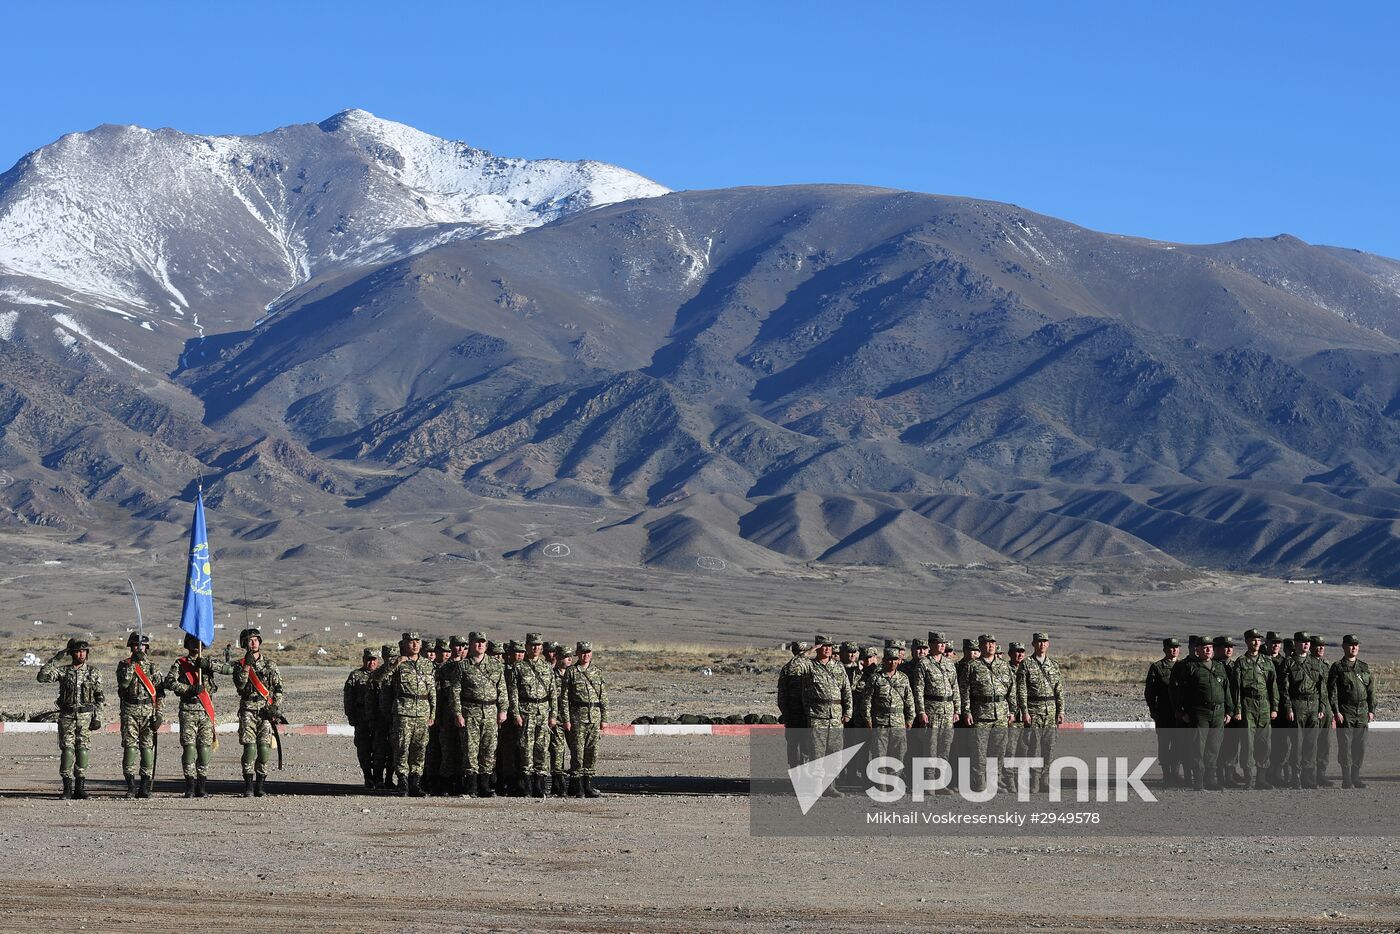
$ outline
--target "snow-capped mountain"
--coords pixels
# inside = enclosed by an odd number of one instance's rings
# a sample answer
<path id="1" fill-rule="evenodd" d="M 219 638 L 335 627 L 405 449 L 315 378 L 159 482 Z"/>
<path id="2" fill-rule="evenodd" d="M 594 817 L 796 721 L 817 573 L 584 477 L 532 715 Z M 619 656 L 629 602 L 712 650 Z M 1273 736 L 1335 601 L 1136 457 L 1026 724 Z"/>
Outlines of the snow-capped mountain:
<path id="1" fill-rule="evenodd" d="M 32 313 L 52 317 L 83 308 L 88 328 L 104 332 L 114 316 L 147 331 L 168 327 L 185 337 L 247 326 L 281 295 L 324 273 L 405 256 L 451 240 L 510 235 L 589 207 L 664 194 L 667 188 L 607 163 L 504 158 L 354 109 L 317 124 L 296 125 L 255 136 L 196 136 L 172 130 L 110 125 L 67 136 L 26 156 L 0 178 L 0 308 L 20 311 L 11 331 Z M 59 321 L 56 327 L 70 338 L 95 340 Z"/>

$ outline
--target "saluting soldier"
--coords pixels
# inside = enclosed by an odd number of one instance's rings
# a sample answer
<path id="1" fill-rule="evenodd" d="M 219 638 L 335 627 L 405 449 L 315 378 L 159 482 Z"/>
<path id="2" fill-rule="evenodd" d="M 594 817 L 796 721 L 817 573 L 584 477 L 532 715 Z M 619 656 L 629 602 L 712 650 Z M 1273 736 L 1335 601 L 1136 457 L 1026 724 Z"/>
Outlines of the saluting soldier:
<path id="1" fill-rule="evenodd" d="M 1178 721 L 1172 695 L 1172 672 L 1179 659 L 1181 642 L 1175 638 L 1163 638 L 1163 657 L 1149 666 L 1145 682 L 1144 697 L 1155 727 L 1159 764 L 1162 770 L 1164 784 L 1169 787 L 1185 784 L 1186 779 Z"/>
<path id="2" fill-rule="evenodd" d="M 915 671 L 915 679 L 912 685 L 916 709 L 916 722 L 932 731 L 929 751 L 933 756 L 949 760 L 953 737 L 953 727 L 963 712 L 956 665 L 949 652 L 949 642 L 946 633 L 934 631 L 927 635 L 931 647 L 930 654 L 921 660 Z"/>
<path id="3" fill-rule="evenodd" d="M 235 667 L 228 662 L 211 658 L 203 654 L 203 647 L 198 637 L 187 633 L 182 642 L 187 653 L 173 663 L 164 680 L 165 690 L 180 697 L 179 711 L 180 739 L 182 750 L 182 765 L 185 782 L 184 798 L 207 797 L 206 781 L 212 750 L 217 748 L 216 719 L 211 695 L 217 692 L 216 674 L 232 675 Z"/>
<path id="4" fill-rule="evenodd" d="M 802 697 L 802 682 L 811 663 L 807 653 L 812 647 L 804 641 L 794 641 L 789 644 L 792 657 L 780 670 L 777 685 L 777 702 L 785 732 L 789 767 L 795 767 L 801 760 L 801 735 L 798 731 L 807 727 L 805 707 Z"/>
<path id="5" fill-rule="evenodd" d="M 1314 759 L 1314 780 L 1319 787 L 1332 787 L 1333 783 L 1327 777 L 1327 770 L 1331 752 L 1330 738 L 1334 721 L 1334 710 L 1329 702 L 1328 688 L 1331 665 L 1325 658 L 1326 639 L 1322 636 L 1314 633 L 1311 645 L 1310 661 L 1319 671 L 1323 709 L 1323 715 L 1320 725 Z"/>
<path id="6" fill-rule="evenodd" d="M 279 721 L 284 693 L 280 672 L 274 661 L 261 654 L 262 637 L 259 628 L 248 628 L 239 633 L 239 646 L 245 650 L 244 657 L 234 665 L 233 680 L 240 697 L 239 722 L 239 740 L 242 748 L 243 797 L 264 797 L 268 766 L 273 746 L 277 741 L 275 725 Z"/>
<path id="7" fill-rule="evenodd" d="M 376 668 L 369 680 L 367 702 L 374 717 L 374 768 L 375 788 L 401 787 L 401 778 L 397 777 L 394 768 L 396 754 L 393 745 L 393 702 L 388 688 L 390 677 L 402 658 L 397 644 L 382 645 L 380 666 Z"/>
<path id="8" fill-rule="evenodd" d="M 354 743 L 365 789 L 373 789 L 375 785 L 373 756 L 375 719 L 369 706 L 371 677 L 379 665 L 380 657 L 374 649 L 367 648 L 362 651 L 362 664 L 348 675 L 343 688 L 343 707 L 347 720 L 354 732 Z"/>
<path id="9" fill-rule="evenodd" d="M 462 733 L 460 770 L 464 778 L 465 794 L 486 798 L 496 795 L 490 784 L 495 765 L 499 727 L 508 716 L 508 699 L 503 666 L 486 654 L 486 639 L 482 633 L 473 631 L 468 635 L 468 653 L 453 671 L 454 680 L 448 693 L 449 713 Z"/>
<path id="10" fill-rule="evenodd" d="M 1054 755 L 1054 747 L 1059 725 L 1064 722 L 1065 714 L 1063 679 L 1057 664 L 1048 654 L 1050 639 L 1045 632 L 1035 632 L 1032 637 L 1032 655 L 1019 667 L 1017 685 L 1017 706 L 1022 712 L 1026 743 L 1021 753 L 1030 758 L 1041 757 L 1045 763 L 1043 767 L 1031 770 L 1031 789 L 1043 792 L 1049 791 L 1049 767 Z"/>
<path id="11" fill-rule="evenodd" d="M 58 739 L 60 754 L 61 798 L 85 799 L 89 797 L 86 787 L 86 773 L 89 762 L 90 732 L 101 728 L 101 714 L 105 699 L 99 671 L 86 663 L 91 647 L 87 640 L 74 637 L 69 639 L 66 646 L 41 667 L 36 677 L 39 683 L 58 682 Z M 70 662 L 65 665 L 58 664 L 66 655 Z"/>
<path id="12" fill-rule="evenodd" d="M 550 733 L 556 722 L 555 714 L 558 698 L 552 666 L 543 658 L 543 640 L 540 633 L 527 633 L 525 658 L 515 667 L 517 705 L 515 723 L 519 731 L 518 752 L 531 797 L 542 798 L 549 794 L 551 780 L 549 756 Z"/>
<path id="13" fill-rule="evenodd" d="M 1360 643 L 1356 634 L 1345 634 L 1342 639 L 1343 658 L 1333 664 L 1329 673 L 1328 692 L 1337 732 L 1338 757 L 1342 772 L 1342 788 L 1365 788 L 1359 772 L 1364 762 L 1367 732 L 1375 717 L 1376 705 L 1374 679 L 1366 663 L 1358 659 Z"/>
<path id="14" fill-rule="evenodd" d="M 570 791 L 567 777 L 569 770 L 567 758 L 569 749 L 568 737 L 556 713 L 554 725 L 551 731 L 550 760 L 553 797 L 566 797 Z M 573 663 L 574 658 L 572 650 L 563 644 L 554 643 L 553 673 L 555 681 L 556 698 L 562 694 L 563 675 Z"/>
<path id="15" fill-rule="evenodd" d="M 1172 688 L 1178 720 L 1193 731 L 1188 766 L 1194 790 L 1220 790 L 1215 766 L 1225 726 L 1229 718 L 1229 676 L 1223 664 L 1216 662 L 1213 657 L 1214 642 L 1194 634 L 1189 639 L 1192 655 L 1175 666 L 1172 673 Z"/>
<path id="16" fill-rule="evenodd" d="M 1271 789 L 1271 737 L 1279 706 L 1279 696 L 1274 664 L 1262 653 L 1263 635 L 1258 629 L 1250 629 L 1244 633 L 1248 651 L 1234 661 L 1234 682 L 1237 692 L 1236 713 L 1243 738 L 1241 757 L 1245 788 Z"/>
<path id="17" fill-rule="evenodd" d="M 888 756 L 904 761 L 907 756 L 906 730 L 911 727 L 915 716 L 914 695 L 906 675 L 900 669 L 900 651 L 892 647 L 884 650 L 882 668 L 867 679 L 855 719 L 874 731 L 872 757 Z"/>
<path id="18" fill-rule="evenodd" d="M 412 631 L 403 633 L 400 644 L 402 658 L 389 677 L 388 694 L 393 707 L 393 744 L 395 752 L 395 770 L 405 779 L 400 796 L 425 797 L 427 793 L 421 787 L 429 730 L 436 717 L 436 686 L 432 663 L 421 657 L 422 641 L 420 633 Z"/>
<path id="19" fill-rule="evenodd" d="M 1007 736 L 1015 701 L 1015 681 L 1009 662 L 997 656 L 997 642 L 991 634 L 984 634 L 979 637 L 979 657 L 968 662 L 962 692 L 964 723 L 973 728 L 973 741 L 976 747 L 971 764 L 971 789 L 980 793 L 987 788 L 988 759 L 1003 760 L 1007 746 Z M 994 769 L 990 780 L 995 784 L 998 775 Z"/>
<path id="20" fill-rule="evenodd" d="M 1310 658 L 1311 635 L 1299 630 L 1293 638 L 1294 654 L 1284 661 L 1280 704 L 1281 714 L 1296 730 L 1292 751 L 1292 785 L 1295 789 L 1316 788 L 1315 760 L 1318 732 L 1325 709 L 1323 697 L 1327 687 L 1321 682 L 1320 671 Z"/>
<path id="21" fill-rule="evenodd" d="M 572 739 L 576 771 L 573 777 L 575 797 L 597 798 L 601 794 L 593 786 L 599 740 L 602 729 L 607 723 L 608 700 L 605 680 L 602 673 L 593 664 L 593 651 L 590 643 L 581 641 L 575 647 L 576 663 L 565 672 L 562 682 L 557 718 L 563 721 L 565 731 Z"/>
<path id="22" fill-rule="evenodd" d="M 116 676 L 120 707 L 121 740 L 123 749 L 123 769 L 127 798 L 147 798 L 151 796 L 154 770 L 156 733 L 160 724 L 160 703 L 165 693 L 164 688 L 152 679 L 148 671 L 149 635 L 132 631 L 128 638 L 129 657 L 118 662 Z"/>

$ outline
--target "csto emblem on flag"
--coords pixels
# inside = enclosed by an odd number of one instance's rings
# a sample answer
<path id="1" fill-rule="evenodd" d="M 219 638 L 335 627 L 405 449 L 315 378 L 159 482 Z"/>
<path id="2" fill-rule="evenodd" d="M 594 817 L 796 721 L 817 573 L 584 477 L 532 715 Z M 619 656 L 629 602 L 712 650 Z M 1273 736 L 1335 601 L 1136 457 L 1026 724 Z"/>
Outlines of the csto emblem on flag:
<path id="1" fill-rule="evenodd" d="M 182 610 L 180 626 L 181 630 L 197 637 L 204 646 L 212 645 L 214 638 L 214 611 L 212 593 L 212 565 L 206 528 L 202 488 L 197 497 L 191 532 L 189 569 Z"/>
<path id="2" fill-rule="evenodd" d="M 206 596 L 212 596 L 212 570 L 207 542 L 202 542 L 193 546 L 191 554 L 190 574 L 188 586 L 195 594 Z"/>

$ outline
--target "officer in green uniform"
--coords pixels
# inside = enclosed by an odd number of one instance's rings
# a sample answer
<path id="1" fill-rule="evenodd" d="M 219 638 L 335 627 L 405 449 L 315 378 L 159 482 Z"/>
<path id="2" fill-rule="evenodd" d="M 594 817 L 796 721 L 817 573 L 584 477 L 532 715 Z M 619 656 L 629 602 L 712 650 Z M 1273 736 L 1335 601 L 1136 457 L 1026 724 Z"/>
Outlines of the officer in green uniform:
<path id="1" fill-rule="evenodd" d="M 1311 635 L 1300 630 L 1293 638 L 1294 653 L 1284 661 L 1280 706 L 1281 716 L 1295 726 L 1296 735 L 1292 750 L 1292 786 L 1296 789 L 1317 787 L 1314 768 L 1318 733 L 1325 708 L 1323 697 L 1326 687 L 1321 681 L 1320 671 L 1310 658 Z"/>
<path id="2" fill-rule="evenodd" d="M 564 797 L 570 793 L 568 778 L 569 769 L 568 760 L 568 736 L 556 714 L 554 726 L 551 731 L 550 758 L 550 765 L 552 784 L 552 793 L 554 797 Z M 562 693 L 563 676 L 574 661 L 572 648 L 556 642 L 554 646 L 553 660 L 556 698 Z"/>
<path id="3" fill-rule="evenodd" d="M 438 781 L 433 793 L 438 796 L 461 796 L 465 793 L 462 766 L 462 732 L 450 710 L 450 696 L 459 680 L 458 670 L 467 651 L 468 640 L 460 635 L 454 635 L 447 640 L 447 647 L 434 677 L 438 687 L 437 704 L 439 710 L 443 712 L 437 719 L 437 732 L 440 751 Z"/>
<path id="4" fill-rule="evenodd" d="M 801 688 L 806 721 L 808 730 L 801 758 L 804 765 L 840 751 L 842 747 L 842 729 L 854 714 L 852 689 L 842 666 L 833 658 L 834 644 L 828 637 L 819 634 L 816 638 L 815 657 L 804 674 Z M 827 784 L 827 796 L 841 795 L 832 782 Z"/>
<path id="5" fill-rule="evenodd" d="M 244 658 L 234 665 L 233 680 L 240 697 L 239 720 L 239 741 L 243 748 L 242 765 L 244 784 L 243 797 L 265 796 L 267 772 L 273 746 L 277 739 L 272 725 L 280 719 L 284 692 L 279 670 L 275 663 L 261 654 L 262 637 L 259 628 L 248 628 L 239 633 L 239 646 L 245 650 Z"/>
<path id="6" fill-rule="evenodd" d="M 900 651 L 892 647 L 884 650 L 882 669 L 868 678 L 861 696 L 860 706 L 855 715 L 857 722 L 874 731 L 872 757 L 890 756 L 903 762 L 907 756 L 906 732 L 912 725 L 915 715 L 914 696 L 907 677 L 900 669 Z"/>
<path id="7" fill-rule="evenodd" d="M 1269 782 L 1276 787 L 1290 787 L 1293 782 L 1290 773 L 1292 742 L 1296 735 L 1293 725 L 1284 716 L 1274 718 L 1271 737 Z M 1274 631 L 1268 631 L 1266 635 L 1264 653 L 1275 669 L 1275 682 L 1281 705 L 1283 685 L 1283 666 L 1287 657 L 1283 651 L 1283 639 Z"/>
<path id="8" fill-rule="evenodd" d="M 426 797 L 426 792 L 422 787 L 422 775 L 425 762 L 428 732 L 436 718 L 436 692 L 435 675 L 432 663 L 421 657 L 422 639 L 419 632 L 403 632 L 400 644 L 402 658 L 389 677 L 388 692 L 394 715 L 393 728 L 393 745 L 395 752 L 395 771 L 406 778 L 400 796 Z"/>
<path id="9" fill-rule="evenodd" d="M 1331 752 L 1330 736 L 1333 730 L 1334 711 L 1329 702 L 1327 686 L 1329 682 L 1331 663 L 1325 660 L 1326 639 L 1321 635 L 1313 634 L 1310 660 L 1319 671 L 1323 709 L 1323 716 L 1317 738 L 1317 744 L 1314 759 L 1314 776 L 1318 787 L 1332 787 L 1333 783 L 1326 775 Z"/>
<path id="10" fill-rule="evenodd" d="M 161 721 L 160 703 L 164 696 L 163 681 L 152 678 L 149 672 L 149 635 L 134 632 L 128 637 L 129 657 L 119 661 L 116 671 L 117 686 L 120 703 L 120 724 L 127 798 L 150 798 L 152 789 L 156 735 Z"/>
<path id="11" fill-rule="evenodd" d="M 1274 664 L 1262 651 L 1264 636 L 1259 630 L 1251 628 L 1243 634 L 1248 651 L 1234 660 L 1234 683 L 1236 691 L 1236 713 L 1243 737 L 1241 756 L 1245 788 L 1271 789 L 1271 738 L 1279 707 L 1279 695 Z"/>
<path id="12" fill-rule="evenodd" d="M 1356 634 L 1345 634 L 1342 639 L 1343 657 L 1333 664 L 1329 673 L 1328 693 L 1337 733 L 1338 757 L 1342 772 L 1342 788 L 1365 788 L 1360 772 L 1364 760 L 1367 732 L 1370 724 L 1375 718 L 1376 704 L 1374 679 L 1366 663 L 1358 659 L 1360 643 Z"/>
<path id="13" fill-rule="evenodd" d="M 1216 783 L 1223 788 L 1237 788 L 1243 783 L 1243 776 L 1236 773 L 1236 766 L 1240 756 L 1243 735 L 1240 731 L 1240 714 L 1238 704 L 1238 694 L 1235 678 L 1234 656 L 1235 642 L 1230 636 L 1220 635 L 1212 640 L 1214 661 L 1225 668 L 1227 679 L 1227 692 L 1226 709 L 1229 719 L 1221 740 L 1221 746 L 1216 762 Z"/>
<path id="14" fill-rule="evenodd" d="M 553 668 L 543 657 L 544 644 L 540 633 L 527 633 L 525 657 L 515 667 L 517 705 L 515 719 L 519 737 L 517 750 L 531 797 L 542 798 L 549 794 L 551 781 L 549 755 L 550 734 L 556 723 L 558 697 Z"/>
<path id="15" fill-rule="evenodd" d="M 499 729 L 496 772 L 497 788 L 502 795 L 519 796 L 524 795 L 523 764 L 519 745 L 521 730 L 516 725 L 518 714 L 517 684 L 515 671 L 517 666 L 523 659 L 523 646 L 513 639 L 504 643 L 502 657 L 503 671 L 508 697 L 508 718 Z"/>
<path id="16" fill-rule="evenodd" d="M 1172 673 L 1173 696 L 1179 722 L 1193 730 L 1188 768 L 1194 789 L 1220 790 L 1215 767 L 1224 728 L 1230 717 L 1227 712 L 1229 700 L 1229 677 L 1224 665 L 1213 660 L 1213 642 L 1200 636 L 1191 636 L 1189 640 L 1192 653 L 1191 657 L 1175 666 Z"/>
<path id="17" fill-rule="evenodd" d="M 375 718 L 374 733 L 374 755 L 375 789 L 402 788 L 402 777 L 397 775 L 394 768 L 396 753 L 393 747 L 393 703 L 388 687 L 390 677 L 402 658 L 397 644 L 382 645 L 380 666 L 376 669 L 369 680 L 368 703 Z"/>
<path id="18" fill-rule="evenodd" d="M 1149 666 L 1145 682 L 1144 697 L 1155 727 L 1159 764 L 1162 770 L 1164 786 L 1171 787 L 1185 784 L 1187 780 L 1183 758 L 1184 746 L 1181 740 L 1181 731 L 1171 691 L 1172 668 L 1179 662 L 1180 642 L 1175 638 L 1163 638 L 1162 643 L 1164 655 Z"/>
<path id="19" fill-rule="evenodd" d="M 944 632 L 932 631 L 927 635 L 931 653 L 919 662 L 912 685 L 916 709 L 916 723 L 930 728 L 929 754 L 946 761 L 950 758 L 954 725 L 963 714 L 956 665 L 949 651 L 948 636 Z"/>
<path id="20" fill-rule="evenodd" d="M 367 648 L 362 651 L 362 664 L 348 675 L 343 688 L 343 707 L 347 720 L 354 732 L 354 743 L 365 789 L 375 788 L 374 769 L 374 730 L 376 718 L 370 706 L 370 679 L 380 663 L 380 655 L 373 649 Z"/>
<path id="21" fill-rule="evenodd" d="M 987 788 L 988 759 L 996 759 L 999 764 L 1004 757 L 1008 742 L 1008 727 L 1012 720 L 1015 703 L 1015 679 L 1008 662 L 998 656 L 996 639 L 988 633 L 979 637 L 979 657 L 969 662 L 966 669 L 966 679 L 962 687 L 962 704 L 964 711 L 964 723 L 972 728 L 976 750 L 971 762 L 971 789 L 979 793 Z M 993 784 L 997 781 L 996 769 L 990 774 Z"/>
<path id="22" fill-rule="evenodd" d="M 87 663 L 90 647 L 89 641 L 70 637 L 66 646 L 41 667 L 36 677 L 39 683 L 58 682 L 58 738 L 60 753 L 61 798 L 88 799 L 85 780 L 89 760 L 90 732 L 100 729 L 102 709 L 105 699 L 99 672 Z M 69 665 L 58 664 L 66 655 L 69 659 Z"/>
<path id="23" fill-rule="evenodd" d="M 1026 743 L 1020 753 L 1026 757 L 1042 759 L 1046 766 L 1031 770 L 1031 790 L 1049 792 L 1049 766 L 1054 756 L 1054 747 L 1058 729 L 1065 719 L 1063 681 L 1058 665 L 1048 654 L 1049 636 L 1043 632 L 1035 632 L 1032 637 L 1032 655 L 1022 663 L 1018 670 L 1017 691 L 1017 705 L 1021 712 Z"/>
<path id="24" fill-rule="evenodd" d="M 487 641 L 482 633 L 473 631 L 467 637 L 468 653 L 452 672 L 454 678 L 447 696 L 448 711 L 462 735 L 460 762 L 457 769 L 464 777 L 463 791 L 485 798 L 494 796 L 491 781 L 497 753 L 499 727 L 508 716 L 508 693 L 505 685 L 503 665 L 486 653 Z"/>
<path id="25" fill-rule="evenodd" d="M 600 735 L 608 719 L 608 697 L 604 676 L 593 663 L 593 651 L 590 643 L 579 641 L 575 648 L 577 662 L 564 673 L 556 718 L 563 721 L 565 731 L 573 738 L 576 767 L 574 791 L 575 797 L 597 798 L 601 794 L 593 786 Z"/>
<path id="26" fill-rule="evenodd" d="M 804 641 L 793 641 L 789 646 L 792 656 L 780 670 L 777 683 L 777 702 L 784 727 L 789 767 L 796 767 L 801 761 L 801 731 L 808 726 L 802 698 L 802 682 L 811 663 L 811 658 L 807 655 L 812 646 Z"/>
<path id="27" fill-rule="evenodd" d="M 212 697 L 217 691 L 216 674 L 233 675 L 233 664 L 203 655 L 203 647 L 197 635 L 186 634 L 182 643 L 187 653 L 171 666 L 164 681 L 165 690 L 180 697 L 179 712 L 180 741 L 182 746 L 182 764 L 185 782 L 184 798 L 207 797 L 206 780 L 212 752 L 217 746 Z"/>
<path id="28" fill-rule="evenodd" d="M 428 730 L 422 779 L 423 791 L 429 795 L 439 794 L 442 757 L 441 735 L 444 718 L 437 718 Z M 440 707 L 444 699 L 445 687 L 442 682 L 440 673 L 449 651 L 448 639 L 428 637 L 424 642 L 424 654 L 433 671 L 434 683 L 435 703 Z"/>

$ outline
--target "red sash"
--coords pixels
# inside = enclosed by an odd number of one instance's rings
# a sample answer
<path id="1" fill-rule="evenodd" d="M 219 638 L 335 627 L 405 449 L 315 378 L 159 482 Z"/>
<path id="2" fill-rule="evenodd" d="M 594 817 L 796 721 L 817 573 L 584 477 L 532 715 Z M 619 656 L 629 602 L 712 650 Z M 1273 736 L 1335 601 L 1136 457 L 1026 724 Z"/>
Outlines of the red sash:
<path id="1" fill-rule="evenodd" d="M 147 690 L 153 702 L 158 703 L 155 687 L 151 680 L 141 667 L 139 663 L 133 661 L 132 666 L 135 673 L 145 689 Z"/>
<path id="2" fill-rule="evenodd" d="M 199 685 L 197 670 L 196 666 L 191 663 L 187 655 L 179 659 L 182 674 L 190 685 L 195 686 Z M 215 715 L 211 700 L 207 692 L 201 686 L 197 696 L 209 719 L 211 726 L 215 723 Z"/>
<path id="3" fill-rule="evenodd" d="M 254 688 L 267 704 L 272 704 L 270 692 L 258 676 L 256 672 L 249 662 L 244 658 L 238 663 L 244 668 L 245 672 Z"/>

